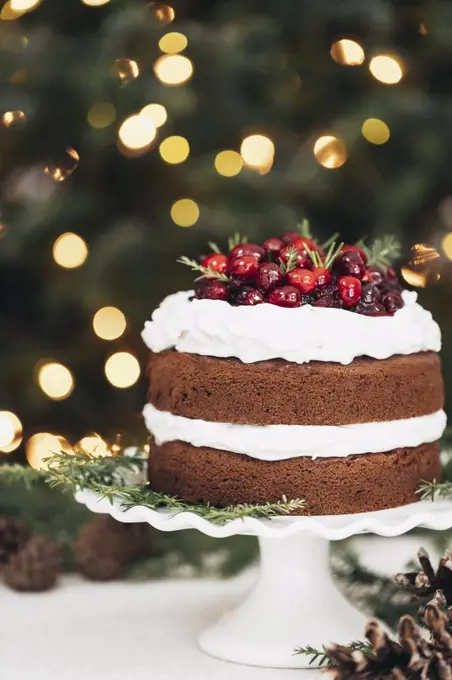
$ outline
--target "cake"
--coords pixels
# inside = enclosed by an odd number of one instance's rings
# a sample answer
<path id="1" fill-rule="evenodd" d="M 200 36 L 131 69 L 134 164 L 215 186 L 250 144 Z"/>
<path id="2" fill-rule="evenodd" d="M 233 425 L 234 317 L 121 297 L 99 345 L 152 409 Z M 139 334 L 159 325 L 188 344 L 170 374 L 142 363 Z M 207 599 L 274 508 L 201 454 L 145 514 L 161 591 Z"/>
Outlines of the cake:
<path id="1" fill-rule="evenodd" d="M 195 502 L 224 507 L 232 504 L 274 502 L 283 498 L 304 500 L 309 514 L 322 515 L 365 512 L 400 506 L 416 501 L 420 481 L 440 478 L 439 441 L 446 425 L 440 358 L 440 332 L 430 313 L 417 302 L 417 293 L 403 289 L 390 262 L 391 253 L 398 255 L 394 239 L 380 239 L 372 245 L 317 244 L 302 224 L 300 232 L 289 232 L 258 246 L 236 236 L 225 255 L 212 243 L 213 252 L 198 261 L 180 258 L 198 274 L 194 290 L 169 294 L 145 325 L 142 338 L 151 351 L 149 366 L 149 393 L 143 416 L 151 436 L 148 470 L 152 489 Z"/>

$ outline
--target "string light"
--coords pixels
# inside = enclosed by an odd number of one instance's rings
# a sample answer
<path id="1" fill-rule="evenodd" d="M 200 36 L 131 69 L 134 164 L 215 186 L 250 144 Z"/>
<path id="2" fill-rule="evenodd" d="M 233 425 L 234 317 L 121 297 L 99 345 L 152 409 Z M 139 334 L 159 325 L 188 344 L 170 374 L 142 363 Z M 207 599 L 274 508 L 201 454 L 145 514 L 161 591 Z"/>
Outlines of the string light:
<path id="1" fill-rule="evenodd" d="M 148 117 L 152 120 L 157 128 L 162 126 L 166 122 L 167 118 L 167 111 L 163 105 L 154 103 L 155 104 L 149 104 L 142 108 L 139 115 Z"/>
<path id="2" fill-rule="evenodd" d="M 22 425 L 18 417 L 13 413 L 9 411 L 0 411 L 0 452 L 5 453 L 10 453 L 16 449 L 20 444 L 22 440 Z"/>
<path id="3" fill-rule="evenodd" d="M 374 78 L 385 84 L 396 84 L 403 78 L 403 72 L 401 64 L 396 56 L 388 55 L 377 55 L 371 59 L 369 66 L 370 71 Z"/>
<path id="4" fill-rule="evenodd" d="M 106 4 L 111 1 L 109 0 L 82 0 L 82 3 L 88 6 L 96 7 L 101 6 Z"/>
<path id="5" fill-rule="evenodd" d="M 116 120 L 116 111 L 114 106 L 108 102 L 99 102 L 90 108 L 87 115 L 87 121 L 94 129 L 101 129 L 109 126 Z"/>
<path id="6" fill-rule="evenodd" d="M 44 460 L 63 451 L 68 453 L 72 453 L 72 448 L 67 440 L 63 437 L 54 434 L 41 432 L 35 434 L 28 439 L 26 446 L 26 454 L 27 460 L 30 466 L 37 470 L 47 469 L 48 465 Z"/>
<path id="7" fill-rule="evenodd" d="M 268 137 L 258 134 L 247 136 L 242 142 L 240 151 L 244 163 L 251 168 L 257 168 L 259 169 L 266 168 L 273 163 L 275 148 L 273 142 Z"/>
<path id="8" fill-rule="evenodd" d="M 365 53 L 361 45 L 355 41 L 350 39 L 342 39 L 333 43 L 331 47 L 330 53 L 335 62 L 343 65 L 352 66 L 357 66 L 362 64 L 365 58 Z"/>
<path id="9" fill-rule="evenodd" d="M 74 388 L 74 380 L 71 371 L 65 366 L 59 363 L 51 362 L 40 366 L 37 376 L 38 383 L 43 392 L 49 397 L 54 400 L 61 400 L 67 398 L 72 392 Z"/>
<path id="10" fill-rule="evenodd" d="M 448 233 L 450 234 L 445 235 L 442 241 L 442 247 L 446 256 L 450 259 L 452 260 L 452 233 Z"/>
<path id="11" fill-rule="evenodd" d="M 44 168 L 44 172 L 50 175 L 54 181 L 59 182 L 63 181 L 69 177 L 75 170 L 78 166 L 80 158 L 78 152 L 72 148 L 67 148 L 57 161 L 53 159 L 49 159 L 48 165 Z"/>
<path id="12" fill-rule="evenodd" d="M 36 8 L 39 4 L 41 0 L 9 0 L 10 6 L 13 11 L 24 12 L 28 12 Z"/>
<path id="13" fill-rule="evenodd" d="M 109 455 L 109 450 L 107 442 L 103 440 L 100 436 L 96 434 L 92 434 L 84 437 L 77 443 L 75 448 L 83 453 L 87 454 L 94 457 L 104 457 Z"/>
<path id="14" fill-rule="evenodd" d="M 119 338 L 125 331 L 127 323 L 124 314 L 118 309 L 112 306 L 108 306 L 100 309 L 96 312 L 93 318 L 93 329 L 97 336 L 106 340 L 113 340 Z"/>
<path id="15" fill-rule="evenodd" d="M 389 128 L 384 121 L 374 118 L 368 118 L 363 124 L 362 129 L 362 133 L 365 139 L 369 142 L 376 145 L 381 145 L 387 142 L 390 137 L 390 132 Z"/>
<path id="16" fill-rule="evenodd" d="M 173 54 L 178 53 L 184 50 L 187 46 L 188 42 L 187 38 L 184 34 L 177 32 L 172 32 L 165 35 L 160 39 L 159 43 L 159 47 L 161 51 L 169 54 Z"/>
<path id="17" fill-rule="evenodd" d="M 183 198 L 185 199 L 180 199 L 173 204 L 171 208 L 171 217 L 175 224 L 181 227 L 188 227 L 192 226 L 197 222 L 200 213 L 198 205 L 191 199 Z"/>
<path id="18" fill-rule="evenodd" d="M 118 134 L 119 141 L 128 149 L 135 151 L 144 151 L 150 146 L 156 135 L 156 127 L 153 121 L 148 117 L 135 114 L 124 120 L 119 129 Z"/>
<path id="19" fill-rule="evenodd" d="M 220 175 L 227 177 L 233 177 L 240 173 L 243 164 L 241 155 L 235 151 L 231 150 L 225 150 L 220 152 L 216 155 L 214 163 L 217 171 Z"/>
<path id="20" fill-rule="evenodd" d="M 9 127 L 17 123 L 25 121 L 26 117 L 25 112 L 18 110 L 14 111 L 8 111 L 3 114 L 2 119 L 3 124 L 5 127 Z"/>
<path id="21" fill-rule="evenodd" d="M 140 72 L 138 64 L 135 60 L 128 58 L 120 58 L 115 61 L 115 73 L 122 83 L 124 85 L 138 77 Z"/>
<path id="22" fill-rule="evenodd" d="M 186 160 L 190 152 L 190 147 L 188 142 L 184 137 L 178 136 L 171 136 L 162 141 L 159 147 L 159 152 L 163 160 L 171 164 L 177 164 Z"/>
<path id="23" fill-rule="evenodd" d="M 339 139 L 333 136 L 322 136 L 316 140 L 313 149 L 315 157 L 319 164 L 328 169 L 335 169 L 340 167 L 347 161 L 347 152 L 345 144 Z"/>
<path id="24" fill-rule="evenodd" d="M 127 388 L 136 383 L 140 375 L 140 366 L 138 361 L 135 356 L 128 352 L 117 352 L 109 357 L 105 364 L 105 375 L 111 384 L 118 388 Z"/>
<path id="25" fill-rule="evenodd" d="M 85 261 L 88 255 L 88 248 L 86 242 L 77 234 L 70 232 L 66 232 L 57 238 L 53 245 L 53 256 L 55 261 L 59 266 L 70 269 L 81 266 Z"/>
<path id="26" fill-rule="evenodd" d="M 193 75 L 193 63 L 186 57 L 179 54 L 173 54 L 171 55 L 164 55 L 157 60 L 154 65 L 154 72 L 161 82 L 166 85 L 179 85 L 187 81 Z"/>
<path id="27" fill-rule="evenodd" d="M 163 3 L 153 2 L 149 5 L 154 14 L 155 19 L 162 24 L 168 24 L 173 21 L 175 17 L 175 13 L 174 9 L 170 6 Z"/>
<path id="28" fill-rule="evenodd" d="M 426 35 L 428 34 L 428 30 L 425 24 L 420 22 L 418 30 L 420 35 Z"/>

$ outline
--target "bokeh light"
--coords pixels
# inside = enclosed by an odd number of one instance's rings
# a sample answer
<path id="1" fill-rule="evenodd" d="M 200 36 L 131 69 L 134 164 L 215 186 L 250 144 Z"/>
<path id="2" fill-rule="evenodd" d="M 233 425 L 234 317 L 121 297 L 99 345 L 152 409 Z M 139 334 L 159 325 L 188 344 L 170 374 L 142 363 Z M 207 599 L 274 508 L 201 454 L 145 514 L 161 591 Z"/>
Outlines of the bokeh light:
<path id="1" fill-rule="evenodd" d="M 363 124 L 362 129 L 362 133 L 365 139 L 372 144 L 379 145 L 385 144 L 390 139 L 390 130 L 384 121 L 374 118 L 368 118 Z"/>
<path id="2" fill-rule="evenodd" d="M 127 324 L 126 319 L 121 310 L 112 306 L 108 306 L 100 309 L 96 312 L 93 318 L 93 329 L 97 336 L 106 340 L 113 340 L 119 338 L 124 333 Z"/>
<path id="3" fill-rule="evenodd" d="M 168 33 L 161 38 L 159 42 L 159 47 L 161 51 L 169 54 L 173 54 L 178 53 L 184 50 L 187 46 L 188 42 L 187 38 L 184 34 L 177 32 Z"/>
<path id="4" fill-rule="evenodd" d="M 452 260 L 452 233 L 448 233 L 450 234 L 445 235 L 442 240 L 442 247 L 445 254 L 448 258 Z"/>
<path id="5" fill-rule="evenodd" d="M 2 7 L 0 11 L 0 20 L 5 21 L 9 21 L 17 19 L 24 14 L 24 12 L 15 10 L 11 7 L 11 2 L 8 0 Z"/>
<path id="6" fill-rule="evenodd" d="M 9 0 L 10 6 L 13 11 L 26 12 L 30 11 L 38 6 L 41 0 Z"/>
<path id="7" fill-rule="evenodd" d="M 114 70 L 116 75 L 124 86 L 128 83 L 138 77 L 140 72 L 138 64 L 135 60 L 128 58 L 120 58 L 115 61 L 115 66 Z"/>
<path id="8" fill-rule="evenodd" d="M 10 453 L 16 449 L 20 444 L 22 440 L 22 425 L 18 417 L 13 413 L 9 411 L 0 411 L 0 452 L 5 453 Z"/>
<path id="9" fill-rule="evenodd" d="M 149 104 L 142 108 L 139 115 L 148 117 L 152 120 L 157 128 L 162 126 L 166 122 L 167 118 L 167 112 L 164 106 L 160 104 L 155 103 Z"/>
<path id="10" fill-rule="evenodd" d="M 94 457 L 104 457 L 109 455 L 109 448 L 107 442 L 102 439 L 99 435 L 95 434 L 91 434 L 84 437 L 76 444 L 75 448 L 79 451 Z"/>
<path id="11" fill-rule="evenodd" d="M 37 380 L 40 387 L 47 396 L 54 400 L 61 400 L 67 398 L 72 392 L 74 388 L 74 379 L 70 370 L 65 366 L 56 362 L 50 362 L 39 366 L 37 376 Z"/>
<path id="12" fill-rule="evenodd" d="M 175 13 L 174 9 L 170 6 L 164 3 L 156 2 L 152 2 L 149 6 L 156 20 L 160 23 L 165 25 L 171 23 L 175 17 Z"/>
<path id="13" fill-rule="evenodd" d="M 17 123 L 23 122 L 26 120 L 26 116 L 24 112 L 19 110 L 14 111 L 8 111 L 3 114 L 2 118 L 2 122 L 5 127 L 9 127 Z"/>
<path id="14" fill-rule="evenodd" d="M 315 157 L 319 164 L 328 169 L 333 169 L 341 167 L 347 161 L 347 150 L 345 144 L 339 139 L 333 136 L 322 136 L 316 140 L 313 149 Z"/>
<path id="15" fill-rule="evenodd" d="M 170 211 L 171 217 L 175 224 L 181 227 L 191 227 L 197 222 L 200 213 L 198 205 L 192 199 L 184 198 L 185 199 L 180 199 L 173 204 Z"/>
<path id="16" fill-rule="evenodd" d="M 231 150 L 225 150 L 220 152 L 216 155 L 214 164 L 217 171 L 220 175 L 227 177 L 233 177 L 240 173 L 243 164 L 242 157 L 238 152 Z"/>
<path id="17" fill-rule="evenodd" d="M 350 39 L 342 39 L 333 43 L 331 47 L 330 53 L 335 62 L 343 65 L 352 66 L 361 65 L 365 58 L 365 54 L 361 45 L 355 41 Z"/>
<path id="18" fill-rule="evenodd" d="M 265 136 L 260 134 L 255 134 L 246 137 L 242 142 L 240 150 L 243 161 L 246 165 L 252 168 L 265 168 L 273 163 L 275 148 L 272 140 Z"/>
<path id="19" fill-rule="evenodd" d="M 112 354 L 107 360 L 105 364 L 105 374 L 109 382 L 114 386 L 118 388 L 128 388 L 136 383 L 140 375 L 140 366 L 138 361 L 134 355 L 129 352 L 122 351 Z"/>
<path id="20" fill-rule="evenodd" d="M 413 254 L 409 264 L 412 266 L 417 267 L 426 265 L 431 262 L 439 259 L 440 255 L 435 247 L 429 244 L 425 243 L 418 243 L 411 247 L 411 250 Z"/>
<path id="21" fill-rule="evenodd" d="M 101 6 L 106 4 L 111 1 L 109 0 L 82 0 L 82 3 L 88 6 L 96 7 Z"/>
<path id="22" fill-rule="evenodd" d="M 193 63 L 186 57 L 179 54 L 174 54 L 170 55 L 164 55 L 157 60 L 154 65 L 154 70 L 156 75 L 163 84 L 168 85 L 179 85 L 187 81 L 193 75 Z"/>
<path id="23" fill-rule="evenodd" d="M 369 66 L 370 71 L 374 78 L 385 84 L 396 84 L 403 78 L 403 70 L 400 61 L 394 55 L 377 55 L 371 59 Z"/>
<path id="24" fill-rule="evenodd" d="M 121 143 L 128 149 L 136 151 L 144 151 L 150 146 L 156 135 L 156 127 L 153 121 L 148 117 L 135 114 L 124 120 L 119 129 L 118 136 Z"/>
<path id="25" fill-rule="evenodd" d="M 26 444 L 26 454 L 27 460 L 30 466 L 37 470 L 47 469 L 48 465 L 44 460 L 63 451 L 67 453 L 72 453 L 72 448 L 67 440 L 63 437 L 46 432 L 41 432 L 35 434 L 29 438 Z"/>
<path id="26" fill-rule="evenodd" d="M 53 256 L 57 264 L 62 267 L 70 269 L 81 266 L 85 261 L 88 255 L 88 248 L 86 242 L 77 234 L 70 232 L 66 232 L 57 238 L 53 245 Z"/>
<path id="27" fill-rule="evenodd" d="M 80 158 L 78 152 L 72 148 L 68 148 L 58 155 L 58 158 L 51 158 L 44 169 L 45 173 L 50 175 L 54 181 L 59 182 L 66 180 L 75 170 L 78 166 Z"/>
<path id="28" fill-rule="evenodd" d="M 184 137 L 178 136 L 171 136 L 160 142 L 159 151 L 161 156 L 167 163 L 174 164 L 180 163 L 186 160 L 190 152 L 190 147 L 188 142 Z"/>
<path id="29" fill-rule="evenodd" d="M 402 276 L 407 283 L 415 287 L 420 287 L 424 288 L 427 284 L 427 277 L 425 273 L 421 271 L 417 271 L 407 266 L 403 266 L 401 271 Z"/>
<path id="30" fill-rule="evenodd" d="M 116 120 L 116 111 L 114 106 L 109 102 L 99 102 L 90 108 L 87 115 L 87 121 L 94 129 L 101 129 L 109 126 Z"/>

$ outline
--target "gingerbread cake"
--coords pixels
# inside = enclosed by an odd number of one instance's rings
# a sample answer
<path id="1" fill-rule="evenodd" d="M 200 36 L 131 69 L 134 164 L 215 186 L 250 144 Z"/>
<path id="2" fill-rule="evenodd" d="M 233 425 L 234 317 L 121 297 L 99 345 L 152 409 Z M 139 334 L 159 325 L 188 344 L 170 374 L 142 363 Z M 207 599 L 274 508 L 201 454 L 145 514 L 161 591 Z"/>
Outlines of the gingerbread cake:
<path id="1" fill-rule="evenodd" d="M 391 252 L 398 253 L 393 239 L 380 240 L 371 246 L 320 245 L 302 230 L 267 240 L 262 246 L 243 242 L 230 243 L 227 255 L 215 251 L 198 262 L 181 257 L 199 276 L 194 290 L 169 295 L 146 323 L 142 338 L 150 349 L 148 402 L 143 411 L 150 434 L 149 477 L 153 490 L 174 494 L 190 502 L 226 506 L 231 504 L 274 502 L 284 497 L 304 499 L 309 514 L 341 514 L 379 510 L 415 502 L 420 481 L 438 479 L 440 472 L 438 441 L 446 425 L 440 358 L 440 332 L 430 313 L 418 305 L 416 293 L 403 290 L 388 260 Z"/>

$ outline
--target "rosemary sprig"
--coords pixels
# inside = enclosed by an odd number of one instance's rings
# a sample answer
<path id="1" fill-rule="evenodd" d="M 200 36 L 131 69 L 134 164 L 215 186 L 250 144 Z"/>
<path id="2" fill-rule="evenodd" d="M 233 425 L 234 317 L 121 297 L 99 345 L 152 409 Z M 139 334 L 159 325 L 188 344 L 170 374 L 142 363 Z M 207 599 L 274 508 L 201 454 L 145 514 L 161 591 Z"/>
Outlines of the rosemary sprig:
<path id="1" fill-rule="evenodd" d="M 331 237 L 326 240 L 325 242 L 320 245 L 321 249 L 325 251 L 326 249 L 330 247 L 332 243 L 336 241 L 340 236 L 340 232 L 334 232 Z"/>
<path id="2" fill-rule="evenodd" d="M 294 650 L 294 654 L 310 656 L 309 665 L 315 665 L 319 667 L 334 667 L 335 663 L 328 653 L 328 647 L 323 644 L 321 649 L 317 649 L 309 645 L 303 647 L 299 647 Z M 357 640 L 349 643 L 346 647 L 348 651 L 359 651 L 365 654 L 369 654 L 371 651 L 371 646 L 367 642 Z"/>
<path id="3" fill-rule="evenodd" d="M 212 251 L 213 252 L 219 254 L 221 253 L 221 251 L 219 247 L 216 243 L 212 241 L 208 241 L 208 245 Z"/>
<path id="4" fill-rule="evenodd" d="M 40 472 L 29 466 L 17 464 L 10 464 L 6 463 L 1 465 L 0 466 L 0 483 L 8 484 L 8 485 L 16 482 L 23 483 L 28 490 L 31 486 L 41 475 Z"/>
<path id="5" fill-rule="evenodd" d="M 230 277 L 223 273 L 215 271 L 208 267 L 204 267 L 194 260 L 189 258 L 185 256 L 181 256 L 177 261 L 177 262 L 185 265 L 190 267 L 192 271 L 197 271 L 202 274 L 195 279 L 197 281 L 205 277 L 215 279 L 226 282 L 230 281 Z"/>
<path id="6" fill-rule="evenodd" d="M 452 496 L 452 481 L 438 482 L 436 480 L 430 481 L 426 480 L 422 480 L 420 485 L 416 491 L 421 500 L 429 500 L 434 501 L 440 498 L 446 499 Z"/>
<path id="7" fill-rule="evenodd" d="M 323 261 L 321 257 L 317 250 L 313 250 L 306 246 L 306 249 L 314 267 L 322 267 L 329 270 L 332 266 L 335 260 L 341 252 L 345 242 L 341 242 L 338 246 L 334 240 L 330 245 Z"/>
<path id="8" fill-rule="evenodd" d="M 306 238 L 311 239 L 313 238 L 311 230 L 309 221 L 305 217 L 302 221 L 297 224 L 297 229 L 302 237 Z"/>
<path id="9" fill-rule="evenodd" d="M 401 253 L 401 245 L 393 235 L 388 235 L 380 238 L 376 238 L 370 247 L 360 243 L 360 247 L 362 247 L 368 257 L 368 261 L 369 265 L 383 266 L 389 266 L 392 261 L 400 257 Z"/>
<path id="10" fill-rule="evenodd" d="M 292 246 L 287 249 L 287 260 L 285 261 L 280 257 L 279 262 L 280 268 L 283 274 L 286 274 L 297 266 L 297 257 L 298 249 Z"/>
<path id="11" fill-rule="evenodd" d="M 249 239 L 245 236 L 242 237 L 239 232 L 235 232 L 233 236 L 228 238 L 228 250 L 230 251 L 236 246 L 241 243 L 246 243 Z"/>

